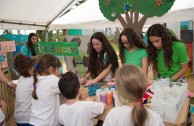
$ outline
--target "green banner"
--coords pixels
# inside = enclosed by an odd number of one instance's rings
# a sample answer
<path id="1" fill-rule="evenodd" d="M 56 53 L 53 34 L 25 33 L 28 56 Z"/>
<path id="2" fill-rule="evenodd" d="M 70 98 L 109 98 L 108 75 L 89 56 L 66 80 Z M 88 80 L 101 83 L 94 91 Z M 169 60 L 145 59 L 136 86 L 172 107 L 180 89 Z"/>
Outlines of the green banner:
<path id="1" fill-rule="evenodd" d="M 78 56 L 78 43 L 76 42 L 37 42 L 36 45 L 36 53 L 39 54 L 49 54 L 47 53 L 56 55 L 71 56 Z"/>

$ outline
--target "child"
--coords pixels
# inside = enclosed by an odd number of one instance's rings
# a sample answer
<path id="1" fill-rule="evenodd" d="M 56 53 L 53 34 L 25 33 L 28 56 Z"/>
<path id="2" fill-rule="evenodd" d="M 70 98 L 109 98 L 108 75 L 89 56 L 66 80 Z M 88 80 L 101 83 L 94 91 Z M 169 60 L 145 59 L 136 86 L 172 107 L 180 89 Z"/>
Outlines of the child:
<path id="1" fill-rule="evenodd" d="M 118 87 L 118 92 L 120 97 L 120 101 L 124 103 L 122 106 L 116 107 L 111 110 L 106 117 L 103 126 L 154 126 L 164 126 L 163 122 L 160 116 L 156 113 L 155 112 L 144 107 L 140 101 L 144 98 L 143 97 L 146 87 L 147 81 L 145 73 L 142 69 L 137 66 L 133 65 L 126 65 L 119 69 L 116 73 L 116 83 Z"/>
<path id="2" fill-rule="evenodd" d="M 33 83 L 34 81 L 33 76 L 34 66 L 35 60 L 32 59 L 26 56 L 25 56 L 21 53 L 20 53 L 16 55 L 14 61 L 15 66 L 15 70 L 21 75 L 17 83 L 16 92 L 15 108 L 14 115 L 15 120 L 17 125 L 20 126 L 26 125 L 29 124 L 31 112 L 31 104 L 33 87 Z"/>
<path id="3" fill-rule="evenodd" d="M 93 118 L 100 114 L 102 114 L 104 110 L 106 107 L 107 106 L 103 103 L 91 101 L 76 101 L 76 98 L 77 100 L 79 96 L 80 86 L 79 81 L 77 76 L 76 76 L 71 72 L 67 72 L 67 73 L 63 75 L 61 79 L 59 81 L 59 88 L 62 95 L 67 99 L 66 103 L 60 106 L 59 113 L 59 120 L 62 125 L 67 126 L 93 126 Z"/>
<path id="4" fill-rule="evenodd" d="M 44 54 L 38 62 L 35 71 L 41 76 L 36 77 L 36 74 L 34 77 L 34 88 L 32 96 L 33 96 L 31 112 L 32 113 L 30 119 L 30 125 L 39 126 L 58 126 L 59 124 L 58 115 L 60 103 L 59 99 L 59 95 L 60 91 L 59 92 L 58 84 L 59 78 L 57 77 L 59 74 L 59 68 L 61 65 L 59 59 L 53 55 L 49 54 Z"/>
<path id="5" fill-rule="evenodd" d="M 5 126 L 5 116 L 7 113 L 7 105 L 5 101 L 4 100 L 0 100 L 0 126 Z"/>

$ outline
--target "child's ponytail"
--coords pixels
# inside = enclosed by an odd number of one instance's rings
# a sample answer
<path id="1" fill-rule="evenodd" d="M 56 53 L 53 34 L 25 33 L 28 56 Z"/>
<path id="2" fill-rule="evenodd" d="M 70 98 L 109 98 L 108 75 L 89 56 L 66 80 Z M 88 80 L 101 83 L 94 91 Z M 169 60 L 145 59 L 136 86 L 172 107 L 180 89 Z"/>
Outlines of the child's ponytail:
<path id="1" fill-rule="evenodd" d="M 37 69 L 37 65 L 35 65 L 34 76 L 33 74 L 34 79 L 33 88 L 32 97 L 36 100 L 38 100 L 37 94 L 36 94 L 37 80 L 37 73 L 36 75 Z"/>
<path id="2" fill-rule="evenodd" d="M 132 115 L 131 117 L 133 121 L 133 126 L 145 126 L 145 123 L 148 115 L 147 111 L 144 106 L 143 106 L 141 102 L 137 102 L 135 106 L 133 108 L 131 116 Z"/>

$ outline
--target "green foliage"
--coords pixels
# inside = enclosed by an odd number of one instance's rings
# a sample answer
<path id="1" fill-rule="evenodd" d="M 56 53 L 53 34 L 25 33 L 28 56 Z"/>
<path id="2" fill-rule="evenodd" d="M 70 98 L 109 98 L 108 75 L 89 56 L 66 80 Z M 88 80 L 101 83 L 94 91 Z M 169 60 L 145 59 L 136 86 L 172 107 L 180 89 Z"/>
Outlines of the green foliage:
<path id="1" fill-rule="evenodd" d="M 12 31 L 11 30 L 5 29 L 3 32 L 3 34 L 12 34 Z"/>
<path id="2" fill-rule="evenodd" d="M 139 12 L 149 17 L 156 16 L 161 16 L 170 10 L 170 9 L 174 3 L 175 0 L 162 0 L 162 2 L 161 6 L 157 6 L 156 4 L 156 0 L 99 0 L 99 3 L 100 9 L 104 16 L 105 17 L 111 21 L 113 21 L 117 18 L 116 15 L 117 14 L 123 14 L 127 11 L 128 12 L 130 11 L 135 12 Z"/>
<path id="3" fill-rule="evenodd" d="M 104 16 L 105 17 L 110 20 L 113 21 L 116 19 L 116 14 L 121 14 L 125 12 L 124 8 L 123 10 L 124 5 L 124 1 L 128 2 L 126 1 L 128 0 L 99 0 L 99 3 L 100 9 Z"/>
<path id="4" fill-rule="evenodd" d="M 45 41 L 45 34 L 44 30 L 37 30 L 36 32 L 37 36 L 42 40 L 40 41 Z"/>
<path id="5" fill-rule="evenodd" d="M 55 42 L 56 37 L 57 38 L 59 42 L 63 41 L 63 31 L 61 30 L 50 30 L 48 33 L 48 41 L 51 42 Z M 36 33 L 41 40 L 41 41 L 45 41 L 45 31 L 43 30 L 37 30 Z"/>
<path id="6" fill-rule="evenodd" d="M 175 1 L 176 0 L 162 0 L 162 4 L 159 6 L 156 5 L 156 0 L 142 0 L 144 1 L 140 0 L 137 0 L 138 4 L 139 2 L 140 8 L 140 13 L 149 17 L 158 16 L 162 16 L 164 14 L 168 12 L 168 10 L 170 10 Z"/>

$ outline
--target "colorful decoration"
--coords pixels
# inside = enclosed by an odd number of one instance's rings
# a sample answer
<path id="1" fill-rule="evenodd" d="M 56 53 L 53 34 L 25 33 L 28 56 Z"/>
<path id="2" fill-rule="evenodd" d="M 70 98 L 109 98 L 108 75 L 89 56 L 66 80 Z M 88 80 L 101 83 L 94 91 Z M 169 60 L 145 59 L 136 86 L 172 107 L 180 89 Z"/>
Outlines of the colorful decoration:
<path id="1" fill-rule="evenodd" d="M 162 0 L 156 0 L 156 4 L 157 6 L 161 6 L 162 4 Z"/>
<path id="2" fill-rule="evenodd" d="M 116 13 L 114 12 L 110 15 L 114 18 L 116 15 Z"/>
<path id="3" fill-rule="evenodd" d="M 111 5 L 111 0 L 106 0 L 106 4 L 107 6 Z"/>
<path id="4" fill-rule="evenodd" d="M 0 52 L 0 66 L 1 68 L 5 68 L 8 67 L 7 56 L 6 52 Z"/>
<path id="5" fill-rule="evenodd" d="M 6 56 L 1 54 L 0 55 L 0 62 L 6 61 L 5 60 Z"/>
<path id="6" fill-rule="evenodd" d="M 169 11 L 173 5 L 175 1 L 176 0 L 144 0 L 144 2 L 141 1 L 143 0 L 137 0 L 137 1 L 139 4 L 140 13 L 149 17 L 157 16 L 159 17 L 163 15 Z"/>
<path id="7" fill-rule="evenodd" d="M 124 8 L 125 12 L 127 12 L 131 11 L 131 9 L 132 5 L 127 2 L 128 3 L 124 3 Z"/>
<path id="8" fill-rule="evenodd" d="M 14 41 L 2 41 L 4 42 L 0 42 L 0 52 L 12 52 L 16 51 L 16 46 Z"/>
<path id="9" fill-rule="evenodd" d="M 127 0 L 99 0 L 99 3 L 100 9 L 104 16 L 105 17 L 111 21 L 114 21 L 116 19 L 116 15 L 118 14 L 122 14 L 125 13 L 125 9 L 123 9 L 124 5 L 124 3 L 126 3 L 129 1 Z"/>

